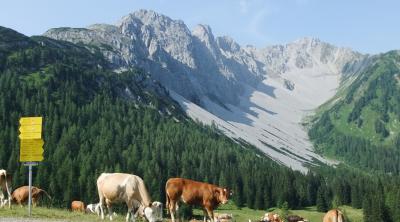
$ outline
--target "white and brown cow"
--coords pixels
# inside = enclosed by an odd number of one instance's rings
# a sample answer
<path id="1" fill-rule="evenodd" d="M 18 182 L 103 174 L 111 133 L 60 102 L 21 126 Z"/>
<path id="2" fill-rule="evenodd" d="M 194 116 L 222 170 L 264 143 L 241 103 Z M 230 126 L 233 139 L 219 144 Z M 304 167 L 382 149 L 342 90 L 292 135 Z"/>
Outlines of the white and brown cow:
<path id="1" fill-rule="evenodd" d="M 172 222 L 175 222 L 175 213 L 178 207 L 178 203 L 181 199 L 185 203 L 191 205 L 197 205 L 203 207 L 204 217 L 205 221 L 207 216 L 210 217 L 211 222 L 214 222 L 214 217 L 213 210 L 218 207 L 220 203 L 224 204 L 227 203 L 230 195 L 229 189 L 219 187 L 215 185 L 210 184 L 181 178 L 172 178 L 167 181 L 166 186 L 166 206 L 169 211 L 171 215 Z"/>
<path id="2" fill-rule="evenodd" d="M 102 173 L 97 180 L 97 185 L 99 197 L 100 203 L 99 201 L 101 218 L 104 219 L 103 205 L 106 204 L 108 209 L 109 213 L 110 220 L 112 220 L 112 211 L 111 204 L 121 202 L 125 202 L 128 208 L 128 212 L 126 217 L 126 221 L 132 220 L 135 221 L 136 217 L 135 213 L 138 207 L 137 202 L 144 207 L 144 211 L 147 211 L 151 213 L 155 211 L 152 210 L 147 210 L 147 208 L 152 208 L 152 203 L 149 195 L 143 180 L 138 176 L 130 174 L 118 173 Z M 153 217 L 146 218 L 151 222 Z"/>
<path id="3" fill-rule="evenodd" d="M 5 206 L 8 203 L 9 208 L 11 208 L 11 189 L 12 191 L 11 184 L 11 175 L 7 174 L 7 171 L 3 169 L 0 169 L 0 190 L 1 188 L 0 197 L 0 208 Z M 5 198 L 4 192 L 6 192 L 7 196 L 7 201 Z"/>

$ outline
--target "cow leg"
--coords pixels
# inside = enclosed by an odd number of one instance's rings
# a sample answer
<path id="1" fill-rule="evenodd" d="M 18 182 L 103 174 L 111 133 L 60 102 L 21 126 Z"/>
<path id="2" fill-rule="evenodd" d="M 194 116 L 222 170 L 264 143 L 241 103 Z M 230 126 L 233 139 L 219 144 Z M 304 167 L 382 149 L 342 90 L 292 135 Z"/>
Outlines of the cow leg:
<path id="1" fill-rule="evenodd" d="M 131 200 L 130 202 L 129 200 L 126 202 L 128 210 L 126 218 L 126 222 L 129 222 L 130 220 L 131 217 L 132 219 L 132 221 L 135 222 L 136 218 L 136 209 L 134 205 Z"/>
<path id="2" fill-rule="evenodd" d="M 170 215 L 171 213 L 171 218 L 172 222 L 175 222 L 175 215 L 174 215 L 176 211 L 176 201 L 172 200 L 170 200 L 169 204 L 168 208 L 169 206 Z"/>
<path id="3" fill-rule="evenodd" d="M 11 192 L 12 188 L 9 186 L 7 186 L 8 201 L 9 209 L 11 209 Z"/>
<path id="4" fill-rule="evenodd" d="M 209 218 L 210 216 L 210 221 L 213 222 L 214 222 L 214 217 L 213 210 L 212 210 L 208 208 L 206 208 Z"/>
<path id="5" fill-rule="evenodd" d="M 131 218 L 131 221 L 135 222 L 136 218 L 136 216 L 132 210 L 128 209 L 128 212 L 126 218 L 126 222 L 129 222 Z"/>
<path id="6" fill-rule="evenodd" d="M 99 212 L 100 215 L 101 213 L 101 220 L 104 220 L 104 208 L 103 210 L 104 202 L 104 198 L 103 196 L 99 196 L 99 209 L 100 207 Z"/>
<path id="7" fill-rule="evenodd" d="M 207 222 L 207 215 L 208 215 L 206 210 L 204 208 L 203 210 L 203 214 L 204 216 L 203 221 L 206 222 Z"/>
<path id="8" fill-rule="evenodd" d="M 5 204 L 5 199 L 4 201 L 5 198 L 3 193 L 1 189 L 0 192 L 0 208 L 2 208 Z"/>
<path id="9" fill-rule="evenodd" d="M 106 203 L 108 210 L 110 221 L 112 221 L 113 220 L 112 215 L 113 214 L 112 210 L 111 201 L 110 202 L 107 198 L 106 200 Z"/>

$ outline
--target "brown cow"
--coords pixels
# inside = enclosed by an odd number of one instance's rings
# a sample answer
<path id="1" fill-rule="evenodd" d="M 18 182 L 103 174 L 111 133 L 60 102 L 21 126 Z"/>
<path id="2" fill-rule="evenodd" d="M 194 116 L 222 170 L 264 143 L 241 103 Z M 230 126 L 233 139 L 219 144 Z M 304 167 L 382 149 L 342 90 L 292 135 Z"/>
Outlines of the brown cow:
<path id="1" fill-rule="evenodd" d="M 224 204 L 228 202 L 228 200 L 230 193 L 228 189 L 219 187 L 215 185 L 199 182 L 187 179 L 179 178 L 172 178 L 167 181 L 166 186 L 166 208 L 170 211 L 172 222 L 175 222 L 175 217 L 174 215 L 178 207 L 178 203 L 181 199 L 185 203 L 191 205 L 197 205 L 203 207 L 204 217 L 206 220 L 207 214 L 210 218 L 211 222 L 214 222 L 214 216 L 213 211 L 220 203 Z"/>
<path id="2" fill-rule="evenodd" d="M 337 209 L 333 209 L 329 211 L 324 215 L 323 222 L 345 222 L 344 216 L 342 212 Z"/>
<path id="3" fill-rule="evenodd" d="M 0 207 L 3 207 L 8 201 L 9 208 L 11 208 L 11 189 L 12 191 L 11 184 L 11 175 L 6 173 L 8 172 L 7 171 L 3 169 L 0 169 L 0 190 L 1 188 L 0 197 Z M 8 199 L 6 200 L 3 192 L 6 192 L 7 194 Z"/>
<path id="4" fill-rule="evenodd" d="M 22 207 L 22 204 L 28 201 L 29 195 L 29 186 L 24 186 L 17 188 L 12 194 L 12 200 L 18 204 Z M 42 194 L 45 194 L 51 201 L 51 198 L 47 192 L 41 189 L 34 186 L 32 186 L 32 200 L 33 206 L 36 206 L 38 201 Z"/>
<path id="5" fill-rule="evenodd" d="M 81 201 L 72 201 L 71 206 L 71 210 L 77 212 L 85 212 L 85 204 Z"/>

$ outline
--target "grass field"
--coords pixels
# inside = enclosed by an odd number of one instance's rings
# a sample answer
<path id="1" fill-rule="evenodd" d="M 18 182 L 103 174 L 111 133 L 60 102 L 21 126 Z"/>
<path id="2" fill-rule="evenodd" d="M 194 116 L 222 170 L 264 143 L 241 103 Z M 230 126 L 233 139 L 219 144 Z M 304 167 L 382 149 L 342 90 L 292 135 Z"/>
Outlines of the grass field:
<path id="1" fill-rule="evenodd" d="M 37 207 L 32 209 L 32 219 L 42 219 L 48 221 L 62 221 L 81 222 L 102 221 L 94 214 L 86 214 L 82 213 L 72 212 L 68 210 L 65 210 L 54 208 Z M 18 206 L 13 206 L 11 210 L 7 208 L 0 209 L 0 218 L 22 218 L 24 219 L 28 218 L 28 210 L 26 206 L 22 208 Z M 120 222 L 125 222 L 125 215 L 119 215 L 113 218 L 113 221 Z"/>
<path id="2" fill-rule="evenodd" d="M 38 221 L 61 221 L 82 222 L 101 221 L 96 215 L 72 212 L 68 210 L 53 208 L 35 207 L 32 211 L 32 218 Z M 227 206 L 222 206 L 214 212 L 221 213 L 232 213 L 236 222 L 246 222 L 250 219 L 253 221 L 257 221 L 268 211 L 258 210 L 254 210 L 247 208 L 242 208 L 240 209 L 232 204 L 225 205 Z M 318 222 L 322 221 L 324 213 L 317 212 L 314 206 L 300 210 L 293 210 L 289 211 L 289 214 L 295 214 L 303 217 L 309 219 L 310 222 Z M 0 209 L 0 218 L 15 218 L 28 219 L 26 207 L 21 208 L 17 206 L 13 206 L 11 210 L 7 208 Z M 363 220 L 362 210 L 353 208 L 346 206 L 342 206 L 341 208 L 345 213 L 351 222 L 362 222 Z M 125 221 L 125 214 L 120 214 L 112 221 L 120 222 Z M 198 219 L 202 218 L 202 211 L 198 209 L 194 209 L 194 214 Z M 281 214 L 281 210 L 272 208 L 268 210 L 274 212 Z"/>
<path id="3" fill-rule="evenodd" d="M 267 211 L 260 210 L 255 210 L 247 208 L 242 208 L 240 209 L 233 205 L 225 205 L 227 206 L 222 206 L 214 212 L 221 213 L 228 213 L 232 214 L 237 222 L 247 222 L 250 218 L 253 222 L 259 220 Z M 289 210 L 289 214 L 299 215 L 307 219 L 311 222 L 321 222 L 325 213 L 317 212 L 316 207 L 309 207 L 304 209 L 298 210 Z M 340 208 L 346 215 L 351 222 L 363 222 L 363 214 L 361 209 L 355 209 L 351 207 L 347 206 L 341 206 Z M 282 215 L 282 211 L 280 209 L 270 208 L 268 212 L 272 211 Z M 194 214 L 198 216 L 203 215 L 201 210 L 194 210 Z"/>

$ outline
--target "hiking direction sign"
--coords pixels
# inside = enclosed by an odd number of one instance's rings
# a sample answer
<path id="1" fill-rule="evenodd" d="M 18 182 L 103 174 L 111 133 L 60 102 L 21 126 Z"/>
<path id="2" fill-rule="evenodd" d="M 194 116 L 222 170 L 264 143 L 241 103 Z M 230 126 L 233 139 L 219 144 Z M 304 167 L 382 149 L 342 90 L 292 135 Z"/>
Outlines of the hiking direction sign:
<path id="1" fill-rule="evenodd" d="M 43 160 L 43 152 L 44 152 L 43 148 L 44 142 L 42 138 L 42 125 L 43 117 L 22 117 L 19 122 L 20 124 L 19 133 L 20 131 L 19 139 L 20 137 L 20 162 L 37 162 Z"/>

